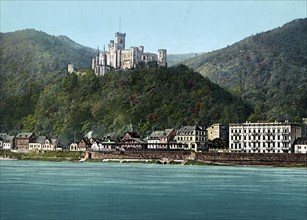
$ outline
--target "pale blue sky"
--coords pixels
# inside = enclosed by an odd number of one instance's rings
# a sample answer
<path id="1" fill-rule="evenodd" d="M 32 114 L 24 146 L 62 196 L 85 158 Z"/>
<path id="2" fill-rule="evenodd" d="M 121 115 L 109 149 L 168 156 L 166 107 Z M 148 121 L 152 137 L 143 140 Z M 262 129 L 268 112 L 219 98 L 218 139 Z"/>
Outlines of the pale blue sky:
<path id="1" fill-rule="evenodd" d="M 154 52 L 161 48 L 167 49 L 169 53 L 207 52 L 225 47 L 253 34 L 255 34 L 275 28 L 298 18 L 306 18 L 306 0 L 295 1 L 289 0 L 275 1 L 58 1 L 15 1 L 1 0 L 1 32 L 8 32 L 30 28 L 42 31 L 52 35 L 65 35 L 80 44 L 94 48 L 101 48 L 114 38 L 114 34 L 120 29 L 119 20 L 121 20 L 121 31 L 126 33 L 126 47 L 144 45 L 145 51 Z"/>

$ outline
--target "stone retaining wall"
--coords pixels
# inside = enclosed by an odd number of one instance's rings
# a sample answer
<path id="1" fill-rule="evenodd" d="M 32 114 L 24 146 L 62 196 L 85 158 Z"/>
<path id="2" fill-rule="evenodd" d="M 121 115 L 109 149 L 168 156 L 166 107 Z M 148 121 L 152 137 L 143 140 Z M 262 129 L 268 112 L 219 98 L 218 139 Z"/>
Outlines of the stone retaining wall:
<path id="1" fill-rule="evenodd" d="M 307 166 L 307 154 L 271 154 L 255 153 L 251 154 L 247 153 L 197 153 L 189 151 L 183 151 L 148 150 L 130 150 L 132 151 L 120 152 L 87 152 L 91 154 L 90 158 L 99 160 L 108 159 L 154 159 L 158 160 L 163 158 L 167 158 L 171 160 L 189 160 L 202 161 L 208 163 L 215 164 L 238 165 L 261 165 L 284 166 Z"/>

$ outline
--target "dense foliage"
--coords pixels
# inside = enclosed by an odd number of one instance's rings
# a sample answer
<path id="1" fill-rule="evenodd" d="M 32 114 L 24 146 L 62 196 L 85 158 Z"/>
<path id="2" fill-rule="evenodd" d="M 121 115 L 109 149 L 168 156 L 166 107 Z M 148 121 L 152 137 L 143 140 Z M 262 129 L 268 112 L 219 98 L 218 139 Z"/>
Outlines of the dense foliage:
<path id="1" fill-rule="evenodd" d="M 260 120 L 273 120 L 286 119 L 299 121 L 303 117 L 307 117 L 307 19 L 300 19 L 291 22 L 279 28 L 247 38 L 223 49 L 200 55 L 182 63 L 194 69 L 214 82 L 227 89 L 233 93 L 239 95 L 253 106 L 254 112 L 249 119 L 253 121 Z"/>
<path id="2" fill-rule="evenodd" d="M 195 124 L 209 125 L 214 122 L 221 122 L 225 123 L 243 121 L 247 118 L 251 110 L 248 106 L 243 104 L 241 99 L 235 97 L 199 74 L 183 66 L 165 69 L 144 69 L 121 72 L 112 72 L 102 77 L 97 77 L 92 73 L 82 76 L 74 74 L 69 74 L 45 86 L 36 103 L 33 103 L 33 112 L 22 118 L 18 126 L 24 129 L 60 137 L 65 142 L 73 139 L 74 135 L 81 137 L 91 130 L 98 136 L 111 132 L 121 135 L 126 131 L 134 130 L 145 136 L 154 129 L 177 128 L 182 125 Z M 23 106 L 19 106 L 21 111 L 25 110 Z"/>
<path id="3" fill-rule="evenodd" d="M 51 36 L 43 32 L 27 29 L 29 30 L 18 31 L 10 33 L 0 33 L 0 88 L 0 98 L 1 102 L 0 109 L 0 130 L 9 130 L 13 129 L 17 130 L 21 130 L 20 122 L 22 118 L 34 112 L 36 104 L 42 90 L 49 84 L 57 81 L 65 76 L 67 64 L 72 63 L 78 68 L 89 68 L 91 64 L 91 59 L 95 53 L 94 49 L 87 48 L 76 43 L 64 36 Z"/>

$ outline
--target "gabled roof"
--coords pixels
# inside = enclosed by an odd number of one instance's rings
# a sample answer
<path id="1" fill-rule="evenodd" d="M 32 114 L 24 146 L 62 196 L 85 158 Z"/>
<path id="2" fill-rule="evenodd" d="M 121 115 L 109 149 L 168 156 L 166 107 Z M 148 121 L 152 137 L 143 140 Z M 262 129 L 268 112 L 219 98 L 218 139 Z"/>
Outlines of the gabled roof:
<path id="1" fill-rule="evenodd" d="M 196 125 L 192 126 L 184 126 L 177 131 L 177 135 L 193 135 L 194 131 L 198 130 L 202 130 L 202 128 L 200 126 Z"/>
<path id="2" fill-rule="evenodd" d="M 148 139 L 151 140 L 155 140 L 167 137 L 170 135 L 173 130 L 174 129 L 166 129 L 163 131 L 154 131 L 149 135 Z"/>
<path id="3" fill-rule="evenodd" d="M 4 138 L 9 134 L 5 133 L 0 133 L 0 138 L 6 139 Z"/>
<path id="4" fill-rule="evenodd" d="M 16 135 L 16 138 L 28 138 L 32 136 L 33 135 L 35 134 L 33 133 L 20 133 Z"/>
<path id="5" fill-rule="evenodd" d="M 126 132 L 124 135 L 124 136 L 128 134 L 130 134 L 128 135 L 132 138 L 140 138 L 140 136 L 136 133 L 138 132 Z"/>
<path id="6" fill-rule="evenodd" d="M 44 144 L 47 139 L 46 136 L 39 136 L 35 138 L 32 142 L 33 143 L 37 143 Z"/>
<path id="7" fill-rule="evenodd" d="M 13 136 L 7 135 L 5 139 L 4 138 L 4 142 L 8 143 L 12 141 L 15 137 L 16 136 Z"/>
<path id="8" fill-rule="evenodd" d="M 165 136 L 167 134 L 163 131 L 154 131 L 149 135 L 148 139 L 153 140 L 159 139 Z"/>
<path id="9" fill-rule="evenodd" d="M 58 142 L 59 141 L 55 138 L 52 138 L 51 141 L 52 144 L 57 144 Z"/>
<path id="10" fill-rule="evenodd" d="M 89 139 L 81 139 L 78 144 L 82 142 L 83 142 L 87 145 L 90 145 L 91 144 Z"/>

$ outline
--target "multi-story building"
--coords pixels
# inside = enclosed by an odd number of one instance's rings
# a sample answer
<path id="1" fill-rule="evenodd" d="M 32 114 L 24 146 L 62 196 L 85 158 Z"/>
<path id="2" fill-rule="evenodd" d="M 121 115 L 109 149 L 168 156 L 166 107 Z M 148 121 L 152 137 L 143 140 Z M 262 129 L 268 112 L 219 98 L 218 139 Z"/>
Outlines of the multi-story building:
<path id="1" fill-rule="evenodd" d="M 285 121 L 287 122 L 274 122 L 252 123 L 248 122 L 240 124 L 229 124 L 229 152 L 255 153 L 289 153 L 293 152 L 292 147 L 296 138 L 301 137 L 301 125 L 296 123 L 292 123 Z"/>
<path id="2" fill-rule="evenodd" d="M 29 143 L 33 142 L 34 138 L 35 138 L 35 134 L 33 133 L 19 133 L 15 138 L 15 145 L 16 149 L 21 151 L 25 151 L 29 150 Z"/>
<path id="3" fill-rule="evenodd" d="M 170 141 L 172 141 L 176 134 L 176 131 L 173 129 L 166 129 L 162 131 L 153 131 L 150 135 L 147 140 L 149 150 L 150 149 L 156 149 L 163 148 L 167 148 Z"/>
<path id="4" fill-rule="evenodd" d="M 198 149 L 199 148 L 203 146 L 206 140 L 205 139 L 205 131 L 201 126 L 195 125 L 193 126 L 185 126 L 177 130 L 177 135 L 176 133 L 175 139 L 177 143 L 182 143 L 187 145 L 189 149 L 189 150 L 193 150 L 197 151 Z"/>
<path id="5" fill-rule="evenodd" d="M 159 49 L 157 54 L 151 53 L 144 53 L 144 46 L 134 47 L 127 49 L 125 47 L 125 39 L 126 33 L 117 32 L 115 35 L 115 42 L 113 39 L 109 42 L 107 52 L 104 47 L 104 51 L 97 51 L 96 57 L 92 59 L 92 69 L 94 70 L 95 74 L 99 76 L 104 74 L 111 70 L 124 69 L 128 69 L 139 68 L 147 66 L 154 66 L 167 67 L 167 60 L 166 62 L 167 51 L 164 49 Z"/>
<path id="6" fill-rule="evenodd" d="M 218 138 L 219 139 L 224 140 L 228 138 L 228 131 L 227 126 L 223 125 L 219 123 L 217 123 L 210 126 L 206 129 L 207 133 L 207 139 L 212 141 L 213 140 Z"/>

